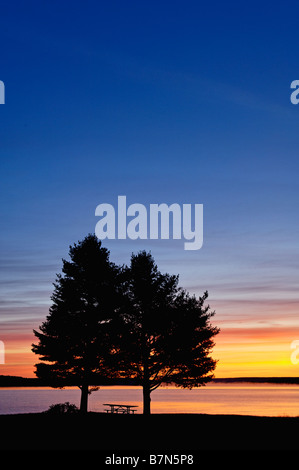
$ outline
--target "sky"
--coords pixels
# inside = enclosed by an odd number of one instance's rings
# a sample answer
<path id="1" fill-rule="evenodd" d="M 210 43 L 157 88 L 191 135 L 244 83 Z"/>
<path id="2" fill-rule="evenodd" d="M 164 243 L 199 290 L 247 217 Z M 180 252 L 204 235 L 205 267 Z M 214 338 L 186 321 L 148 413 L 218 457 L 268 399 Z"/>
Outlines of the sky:
<path id="1" fill-rule="evenodd" d="M 69 246 L 96 230 L 95 208 L 102 203 L 117 205 L 117 195 L 126 195 L 128 204 L 203 204 L 203 247 L 196 251 L 184 251 L 182 240 L 105 240 L 112 262 L 129 263 L 131 253 L 144 249 L 151 252 L 161 271 L 179 275 L 180 285 L 192 294 L 199 296 L 208 289 L 210 308 L 216 312 L 211 322 L 221 329 L 211 356 L 218 360 L 215 377 L 278 376 L 299 376 L 299 366 L 291 362 L 291 342 L 299 340 L 298 235 L 299 106 L 290 103 L 291 82 L 299 78 L 298 2 L 261 2 L 138 1 L 28 1 L 1 1 L 0 28 L 0 79 L 5 83 L 5 104 L 0 106 L 0 204 L 1 216 L 0 245 L 0 339 L 5 347 L 5 364 L 0 365 L 0 374 L 33 377 L 37 358 L 31 351 L 33 332 L 44 321 L 49 309 L 56 274 L 62 271 L 62 258 L 67 258 Z"/>

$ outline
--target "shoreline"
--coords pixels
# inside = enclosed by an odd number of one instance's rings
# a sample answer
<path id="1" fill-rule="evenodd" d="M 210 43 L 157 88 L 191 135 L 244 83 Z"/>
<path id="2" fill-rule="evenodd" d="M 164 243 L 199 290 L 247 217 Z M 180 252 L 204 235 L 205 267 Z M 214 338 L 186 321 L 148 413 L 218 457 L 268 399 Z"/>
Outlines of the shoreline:
<path id="1" fill-rule="evenodd" d="M 260 384 L 264 383 L 281 384 L 290 384 L 299 385 L 299 377 L 229 377 L 227 378 L 215 378 L 210 381 L 210 383 L 256 383 Z M 18 376 L 10 376 L 0 375 L 0 388 L 17 387 L 43 387 L 60 388 L 58 387 L 54 387 L 47 383 L 43 382 L 37 378 L 29 378 Z M 136 381 L 128 379 L 117 379 L 115 380 L 101 380 L 89 385 L 94 386 L 141 386 Z M 76 387 L 79 385 L 72 383 L 65 383 L 62 387 Z"/>

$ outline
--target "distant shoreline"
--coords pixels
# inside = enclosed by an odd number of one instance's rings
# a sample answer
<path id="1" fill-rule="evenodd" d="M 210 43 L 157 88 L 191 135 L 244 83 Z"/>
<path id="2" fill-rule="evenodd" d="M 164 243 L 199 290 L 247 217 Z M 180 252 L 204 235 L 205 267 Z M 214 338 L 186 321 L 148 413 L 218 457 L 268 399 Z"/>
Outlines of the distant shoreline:
<path id="1" fill-rule="evenodd" d="M 285 384 L 299 384 L 299 377 L 237 377 L 233 378 L 216 378 L 211 381 L 214 383 L 262 383 Z M 0 388 L 9 387 L 47 387 L 51 386 L 50 384 L 37 378 L 28 378 L 17 376 L 12 376 L 0 375 Z M 112 380 L 100 379 L 90 385 L 99 386 L 110 386 L 114 385 L 131 386 L 136 386 L 141 385 L 131 379 L 116 379 Z M 62 386 L 76 386 L 76 384 L 72 382 L 65 382 Z"/>

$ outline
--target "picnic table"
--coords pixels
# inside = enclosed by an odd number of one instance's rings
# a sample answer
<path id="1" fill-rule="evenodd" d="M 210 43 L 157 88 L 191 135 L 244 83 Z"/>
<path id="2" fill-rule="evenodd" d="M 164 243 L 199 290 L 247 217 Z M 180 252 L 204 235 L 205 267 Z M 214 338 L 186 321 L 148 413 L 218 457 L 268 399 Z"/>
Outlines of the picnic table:
<path id="1" fill-rule="evenodd" d="M 134 413 L 136 410 L 133 409 L 139 407 L 135 405 L 115 404 L 112 404 L 108 403 L 110 404 L 103 404 L 104 406 L 108 406 L 111 408 L 104 410 L 108 413 L 131 414 L 135 414 Z"/>

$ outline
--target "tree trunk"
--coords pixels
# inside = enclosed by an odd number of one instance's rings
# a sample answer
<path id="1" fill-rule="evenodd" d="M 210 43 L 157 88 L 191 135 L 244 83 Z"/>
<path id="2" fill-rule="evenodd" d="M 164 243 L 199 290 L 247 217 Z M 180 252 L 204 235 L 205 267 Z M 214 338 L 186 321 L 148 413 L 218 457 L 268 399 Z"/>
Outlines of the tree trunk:
<path id="1" fill-rule="evenodd" d="M 81 395 L 80 408 L 80 413 L 83 414 L 87 414 L 88 404 L 88 385 L 86 384 L 84 384 L 80 387 L 81 391 Z"/>
<path id="2" fill-rule="evenodd" d="M 151 411 L 150 410 L 151 397 L 150 396 L 150 391 L 149 387 L 144 385 L 143 388 L 143 414 L 146 415 L 150 415 Z"/>
<path id="3" fill-rule="evenodd" d="M 147 341 L 146 334 L 144 330 L 144 322 L 143 320 L 142 329 L 143 334 L 142 341 L 142 347 L 143 369 L 143 414 L 146 415 L 150 415 L 150 404 L 151 400 L 150 393 L 151 392 L 150 388 L 150 384 L 149 361 L 149 356 L 150 352 L 148 347 L 147 345 Z"/>

